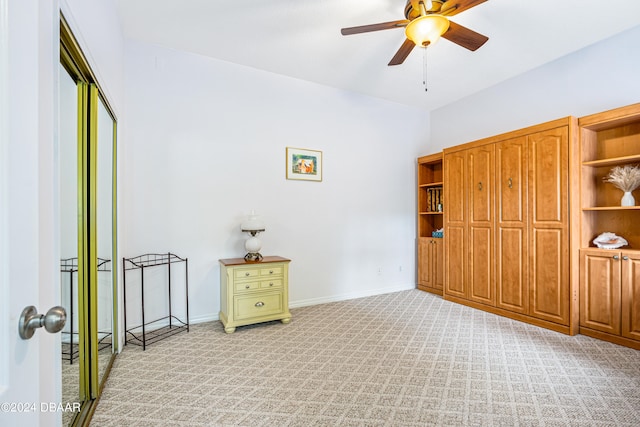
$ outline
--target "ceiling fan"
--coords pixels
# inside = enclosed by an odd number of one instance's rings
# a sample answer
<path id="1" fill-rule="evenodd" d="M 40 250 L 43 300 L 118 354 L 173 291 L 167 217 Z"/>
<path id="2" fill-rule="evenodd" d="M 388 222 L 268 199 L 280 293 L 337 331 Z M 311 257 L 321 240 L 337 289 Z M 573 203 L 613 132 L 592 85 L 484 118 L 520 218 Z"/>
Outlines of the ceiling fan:
<path id="1" fill-rule="evenodd" d="M 382 30 L 405 27 L 406 39 L 389 63 L 390 66 L 402 64 L 416 45 L 424 47 L 435 42 L 440 36 L 469 50 L 474 51 L 483 45 L 489 38 L 472 30 L 449 20 L 448 18 L 483 3 L 488 0 L 408 0 L 404 12 L 406 19 L 402 20 L 345 28 L 341 29 L 342 36 Z"/>

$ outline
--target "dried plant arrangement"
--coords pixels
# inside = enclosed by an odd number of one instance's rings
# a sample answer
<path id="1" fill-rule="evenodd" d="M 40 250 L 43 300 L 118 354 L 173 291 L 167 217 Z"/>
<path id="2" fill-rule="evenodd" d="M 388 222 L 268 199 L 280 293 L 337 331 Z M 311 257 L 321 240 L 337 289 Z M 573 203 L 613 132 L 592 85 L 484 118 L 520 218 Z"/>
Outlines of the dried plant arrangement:
<path id="1" fill-rule="evenodd" d="M 624 165 L 626 166 L 617 166 L 612 169 L 607 176 L 603 178 L 604 181 L 612 184 L 624 192 L 631 192 L 640 187 L 640 167 L 638 166 Z"/>

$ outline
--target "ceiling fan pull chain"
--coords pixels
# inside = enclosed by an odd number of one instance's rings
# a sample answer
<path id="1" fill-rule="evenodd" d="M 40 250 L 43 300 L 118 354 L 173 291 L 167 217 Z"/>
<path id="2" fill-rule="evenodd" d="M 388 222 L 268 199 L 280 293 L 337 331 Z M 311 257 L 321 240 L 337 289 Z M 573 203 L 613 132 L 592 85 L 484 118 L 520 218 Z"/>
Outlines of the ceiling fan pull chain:
<path id="1" fill-rule="evenodd" d="M 425 88 L 425 92 L 428 91 L 427 82 L 427 47 L 423 48 L 423 84 Z"/>

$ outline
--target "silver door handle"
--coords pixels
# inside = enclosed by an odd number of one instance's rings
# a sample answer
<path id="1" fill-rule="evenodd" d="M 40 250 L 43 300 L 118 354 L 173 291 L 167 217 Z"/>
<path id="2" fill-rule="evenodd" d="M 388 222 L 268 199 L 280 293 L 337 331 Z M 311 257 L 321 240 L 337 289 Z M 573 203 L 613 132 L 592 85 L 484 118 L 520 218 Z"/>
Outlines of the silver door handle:
<path id="1" fill-rule="evenodd" d="M 59 306 L 52 307 L 46 314 L 47 315 L 38 314 L 35 306 L 27 306 L 22 312 L 19 321 L 19 335 L 24 340 L 30 339 L 34 334 L 37 328 L 43 327 L 50 333 L 56 333 L 62 330 L 66 322 L 67 316 L 66 311 L 63 307 Z"/>

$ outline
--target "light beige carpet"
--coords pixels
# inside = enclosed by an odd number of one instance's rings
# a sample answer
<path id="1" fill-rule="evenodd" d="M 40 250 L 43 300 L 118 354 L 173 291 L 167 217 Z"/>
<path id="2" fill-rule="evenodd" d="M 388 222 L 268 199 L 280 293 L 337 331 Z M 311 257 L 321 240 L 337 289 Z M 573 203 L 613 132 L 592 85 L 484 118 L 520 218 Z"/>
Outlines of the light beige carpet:
<path id="1" fill-rule="evenodd" d="M 226 335 L 218 322 L 195 325 L 187 332 L 149 346 L 145 352 L 130 344 L 116 359 L 91 425 L 104 426 L 496 426 L 640 426 L 640 352 L 583 336 L 571 337 L 441 300 L 436 296 L 416 290 L 294 309 L 291 325 L 276 322 L 239 328 L 234 334 Z"/>

